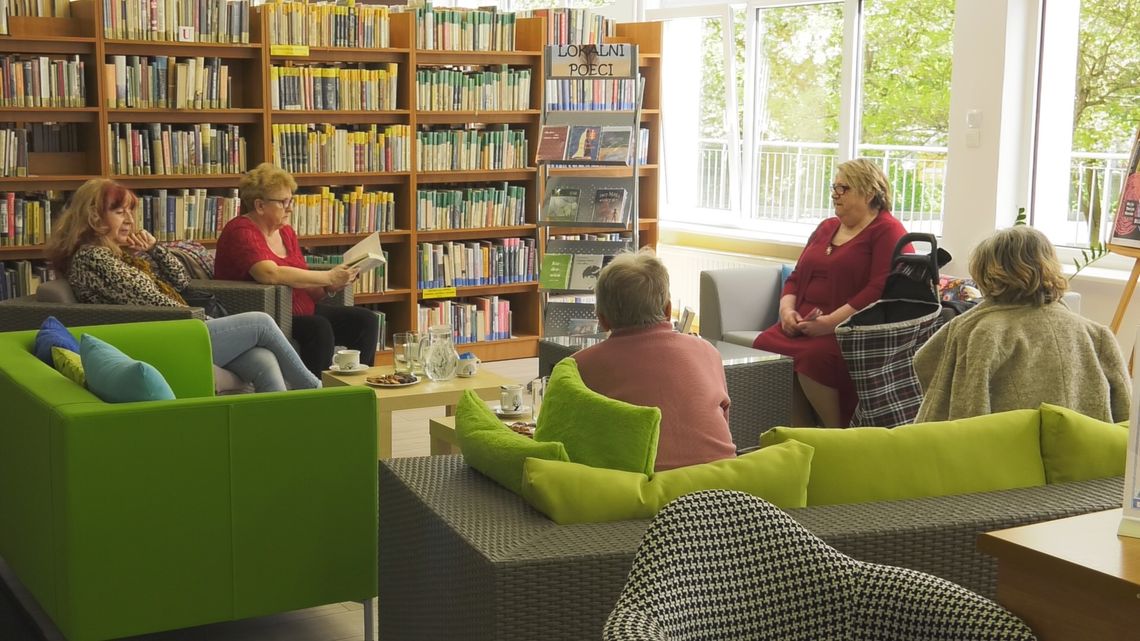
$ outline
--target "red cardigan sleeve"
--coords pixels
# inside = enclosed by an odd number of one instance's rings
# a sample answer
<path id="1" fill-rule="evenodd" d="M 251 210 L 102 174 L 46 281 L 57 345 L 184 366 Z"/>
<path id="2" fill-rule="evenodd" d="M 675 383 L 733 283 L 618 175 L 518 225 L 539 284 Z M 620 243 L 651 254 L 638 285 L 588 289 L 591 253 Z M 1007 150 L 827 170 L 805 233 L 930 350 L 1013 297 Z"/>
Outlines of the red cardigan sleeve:
<path id="1" fill-rule="evenodd" d="M 888 212 L 883 212 L 880 216 L 879 224 L 874 225 L 872 240 L 870 275 L 867 285 L 846 302 L 855 309 L 860 310 L 880 299 L 892 266 L 893 252 L 898 240 L 907 233 L 903 225 Z"/>

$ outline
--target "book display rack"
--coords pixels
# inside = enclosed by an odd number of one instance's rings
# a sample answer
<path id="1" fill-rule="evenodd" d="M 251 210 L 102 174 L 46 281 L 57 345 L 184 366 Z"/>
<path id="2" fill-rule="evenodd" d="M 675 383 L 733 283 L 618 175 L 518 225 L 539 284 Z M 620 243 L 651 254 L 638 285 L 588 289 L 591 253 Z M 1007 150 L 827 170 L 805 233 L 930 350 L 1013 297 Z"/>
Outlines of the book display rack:
<path id="1" fill-rule="evenodd" d="M 291 168 L 299 186 L 293 221 L 303 247 L 317 254 L 335 254 L 377 231 L 389 258 L 386 271 L 366 280 L 375 290 L 356 292 L 354 302 L 384 314 L 389 333 L 422 328 L 423 321 L 467 319 L 468 336 L 478 336 L 476 313 L 497 310 L 493 331 L 463 346 L 485 361 L 535 356 L 542 329 L 542 301 L 538 286 L 539 190 L 534 159 L 542 120 L 546 27 L 542 17 L 436 22 L 437 39 L 464 37 L 465 29 L 474 29 L 473 48 L 486 39 L 491 49 L 417 48 L 417 14 L 368 5 L 336 7 L 312 3 L 223 3 L 225 11 L 208 13 L 199 25 L 147 12 L 178 4 L 163 0 L 152 4 L 101 0 L 76 0 L 67 17 L 8 16 L 9 35 L 0 36 L 0 62 L 24 75 L 22 92 L 0 97 L 0 140 L 5 164 L 0 174 L 0 199 L 8 216 L 0 228 L 0 261 L 26 284 L 45 275 L 43 242 L 71 192 L 89 178 L 110 176 L 141 194 L 140 220 L 164 240 L 195 239 L 209 247 L 222 227 L 238 210 L 236 188 L 242 172 L 266 160 Z M 656 169 L 652 163 L 640 166 L 642 198 L 636 216 L 644 244 L 656 242 Z M 650 41 L 641 63 L 659 69 L 660 26 L 618 25 L 616 39 Z M 427 258 L 452 256 L 440 279 L 423 277 Z M 650 131 L 649 160 L 655 158 L 658 115 L 645 113 Z M 106 15 L 104 7 L 127 8 L 125 13 Z M 378 362 L 391 360 L 391 349 L 380 352 Z M 590 232 L 590 225 L 564 232 Z M 647 85 L 646 97 L 659 93 Z"/>

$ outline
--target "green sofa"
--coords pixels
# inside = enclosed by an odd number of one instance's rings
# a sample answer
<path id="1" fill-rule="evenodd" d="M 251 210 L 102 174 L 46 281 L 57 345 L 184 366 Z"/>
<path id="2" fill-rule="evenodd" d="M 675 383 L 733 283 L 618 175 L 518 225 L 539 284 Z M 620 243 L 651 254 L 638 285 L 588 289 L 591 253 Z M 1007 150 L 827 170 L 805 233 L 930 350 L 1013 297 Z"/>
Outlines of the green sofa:
<path id="1" fill-rule="evenodd" d="M 92 641 L 255 616 L 335 602 L 369 600 L 377 594 L 377 449 L 375 437 L 375 397 L 368 388 L 356 387 L 219 397 L 214 397 L 208 333 L 200 320 L 180 320 L 73 328 L 73 334 L 89 333 L 156 367 L 170 384 L 178 400 L 107 405 L 32 355 L 35 331 L 0 333 L 0 555 L 69 641 Z"/>

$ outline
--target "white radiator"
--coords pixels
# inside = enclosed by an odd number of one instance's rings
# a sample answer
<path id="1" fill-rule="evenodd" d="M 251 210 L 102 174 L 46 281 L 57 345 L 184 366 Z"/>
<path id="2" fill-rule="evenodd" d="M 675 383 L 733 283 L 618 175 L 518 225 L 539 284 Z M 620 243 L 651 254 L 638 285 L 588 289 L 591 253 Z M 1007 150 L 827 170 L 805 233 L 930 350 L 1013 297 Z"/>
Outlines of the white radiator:
<path id="1" fill-rule="evenodd" d="M 700 272 L 706 270 L 770 264 L 772 260 L 756 256 L 669 245 L 659 244 L 656 252 L 667 268 L 670 276 L 671 296 L 677 314 L 686 306 L 692 307 L 699 314 L 699 286 Z"/>

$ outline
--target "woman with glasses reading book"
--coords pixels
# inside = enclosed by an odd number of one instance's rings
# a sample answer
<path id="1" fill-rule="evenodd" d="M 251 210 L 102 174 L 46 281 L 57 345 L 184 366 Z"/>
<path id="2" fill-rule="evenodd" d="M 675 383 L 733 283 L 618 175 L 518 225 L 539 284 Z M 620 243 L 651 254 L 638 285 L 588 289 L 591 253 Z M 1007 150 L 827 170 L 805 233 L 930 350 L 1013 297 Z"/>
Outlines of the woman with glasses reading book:
<path id="1" fill-rule="evenodd" d="M 856 159 L 839 164 L 831 193 L 835 216 L 822 221 L 810 237 L 781 293 L 778 322 L 761 333 L 754 342 L 754 348 L 792 356 L 796 374 L 793 403 L 793 420 L 796 425 L 835 427 L 848 427 L 858 402 L 856 391 L 834 333 L 837 325 L 881 297 L 890 270 L 894 247 L 907 230 L 890 213 L 891 201 L 890 184 L 882 170 L 869 159 Z"/>
<path id="2" fill-rule="evenodd" d="M 369 310 L 352 306 L 325 304 L 320 303 L 350 285 L 360 271 L 342 264 L 326 271 L 311 271 L 306 263 L 295 232 L 289 224 L 296 182 L 290 174 L 270 163 L 262 163 L 243 177 L 239 185 L 242 215 L 228 222 L 216 243 L 215 278 L 232 280 L 251 280 L 268 285 L 286 285 L 292 287 L 293 336 L 305 365 L 316 375 L 329 368 L 336 344 L 359 350 L 361 363 L 370 366 L 374 363 L 379 325 L 377 316 Z"/>

